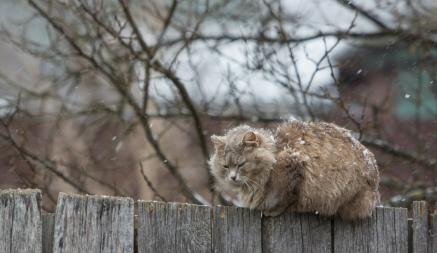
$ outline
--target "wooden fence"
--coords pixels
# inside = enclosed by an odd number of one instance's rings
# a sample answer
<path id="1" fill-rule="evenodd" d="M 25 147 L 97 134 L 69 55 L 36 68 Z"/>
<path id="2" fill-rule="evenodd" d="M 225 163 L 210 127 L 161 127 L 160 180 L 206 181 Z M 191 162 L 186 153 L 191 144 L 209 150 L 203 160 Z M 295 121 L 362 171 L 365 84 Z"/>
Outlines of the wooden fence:
<path id="1" fill-rule="evenodd" d="M 322 218 L 312 214 L 302 214 L 288 213 L 276 218 L 263 218 L 259 212 L 240 208 L 228 207 L 209 207 L 185 204 L 137 201 L 137 215 L 134 215 L 134 200 L 127 198 L 96 196 L 83 196 L 60 193 L 55 214 L 42 213 L 40 209 L 41 194 L 39 190 L 0 190 L 0 252 L 39 252 L 154 252 L 409 252 L 437 253 L 437 214 L 429 215 L 426 202 L 414 202 L 409 220 L 407 208 L 377 208 L 372 218 L 352 223 L 336 219 Z"/>

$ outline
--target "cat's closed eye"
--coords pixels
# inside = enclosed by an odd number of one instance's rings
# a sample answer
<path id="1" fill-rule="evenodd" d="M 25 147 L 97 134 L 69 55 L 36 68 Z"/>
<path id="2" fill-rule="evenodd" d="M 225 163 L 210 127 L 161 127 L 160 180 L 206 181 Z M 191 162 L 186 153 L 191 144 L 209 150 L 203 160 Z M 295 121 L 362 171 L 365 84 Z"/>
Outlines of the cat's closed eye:
<path id="1" fill-rule="evenodd" d="M 238 163 L 238 168 L 239 168 L 243 167 L 246 163 L 246 161 L 241 162 L 239 165 Z"/>
<path id="2" fill-rule="evenodd" d="M 228 169 L 230 167 L 228 165 L 224 165 L 224 168 Z"/>

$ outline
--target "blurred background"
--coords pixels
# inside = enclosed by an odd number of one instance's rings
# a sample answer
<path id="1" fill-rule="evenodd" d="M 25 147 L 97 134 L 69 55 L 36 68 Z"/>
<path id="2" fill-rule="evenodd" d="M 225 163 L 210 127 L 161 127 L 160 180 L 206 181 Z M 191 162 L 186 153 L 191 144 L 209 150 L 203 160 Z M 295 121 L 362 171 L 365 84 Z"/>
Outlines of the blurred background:
<path id="1" fill-rule="evenodd" d="M 1 0 L 0 5 L 0 188 L 39 188 L 43 190 L 43 209 L 53 210 L 59 191 L 92 194 L 104 194 L 146 199 L 199 203 L 211 202 L 210 180 L 206 162 L 212 150 L 209 138 L 211 134 L 223 134 L 226 129 L 244 123 L 259 127 L 273 128 L 291 117 L 305 120 L 333 122 L 354 131 L 358 139 L 375 153 L 380 168 L 383 205 L 408 206 L 411 201 L 421 199 L 436 201 L 437 195 L 437 2 L 430 0 L 257 0 L 70 0 Z"/>

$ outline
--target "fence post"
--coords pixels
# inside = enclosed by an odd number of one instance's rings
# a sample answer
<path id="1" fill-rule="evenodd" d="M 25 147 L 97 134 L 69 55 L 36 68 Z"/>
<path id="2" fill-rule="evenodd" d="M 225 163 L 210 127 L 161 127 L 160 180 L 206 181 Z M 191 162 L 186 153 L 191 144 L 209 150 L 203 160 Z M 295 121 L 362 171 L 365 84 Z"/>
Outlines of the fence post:
<path id="1" fill-rule="evenodd" d="M 19 253 L 23 252 L 40 253 L 42 249 L 41 220 L 40 204 L 41 198 L 41 192 L 38 190 L 0 190 L 0 252 L 9 253 Z"/>
<path id="2" fill-rule="evenodd" d="M 432 253 L 437 252 L 437 205 L 429 217 L 428 204 L 423 201 L 413 202 L 411 213 L 412 219 L 408 220 L 408 210 L 404 208 L 376 208 L 371 218 L 351 222 L 343 221 L 338 218 L 324 218 L 312 214 L 286 213 L 278 217 L 262 217 L 260 212 L 241 208 L 220 206 L 210 207 L 187 204 L 139 201 L 137 239 L 138 252 L 266 252 L 329 252 L 333 253 L 350 252 L 361 252 Z M 39 253 L 84 252 L 119 252 L 134 253 L 134 203 L 132 199 L 100 196 L 85 196 L 60 193 L 55 215 L 40 212 L 41 191 L 37 190 L 0 190 L 0 253 L 23 252 Z"/>
<path id="3" fill-rule="evenodd" d="M 434 209 L 430 217 L 431 217 L 431 221 L 432 225 L 431 229 L 429 245 L 430 247 L 429 251 L 430 253 L 435 252 L 437 252 L 437 202 L 434 207 Z"/>
<path id="4" fill-rule="evenodd" d="M 343 221 L 338 218 L 334 220 L 334 243 L 333 252 L 338 253 L 354 252 L 358 253 L 363 252 L 391 252 L 408 253 L 408 213 L 407 209 L 401 208 L 393 208 L 379 207 L 374 210 L 371 218 L 351 222 Z"/>
<path id="5" fill-rule="evenodd" d="M 278 217 L 263 217 L 263 252 L 273 253 L 276 252 L 331 252 L 331 219 L 309 214 L 285 213 Z"/>
<path id="6" fill-rule="evenodd" d="M 412 205 L 412 219 L 413 217 L 412 225 L 412 253 L 427 253 L 428 243 L 428 221 L 429 223 L 428 216 L 428 206 L 427 202 L 423 201 L 414 201 Z"/>
<path id="7" fill-rule="evenodd" d="M 121 252 L 132 253 L 134 246 L 134 203 L 132 199 L 128 198 L 123 198 L 99 196 L 89 196 L 71 195 L 60 192 L 56 210 L 54 231 L 53 250 L 54 253 L 68 252 L 87 252 L 91 253 L 104 252 Z"/>
<path id="8" fill-rule="evenodd" d="M 262 252 L 262 232 L 261 213 L 257 211 L 241 208 L 222 206 L 212 207 L 213 214 L 212 221 L 212 238 L 213 252 L 249 252 L 258 253 Z"/>
<path id="9" fill-rule="evenodd" d="M 211 211 L 210 207 L 187 204 L 138 201 L 139 220 L 138 235 L 137 240 L 139 253 L 152 252 L 211 252 Z"/>

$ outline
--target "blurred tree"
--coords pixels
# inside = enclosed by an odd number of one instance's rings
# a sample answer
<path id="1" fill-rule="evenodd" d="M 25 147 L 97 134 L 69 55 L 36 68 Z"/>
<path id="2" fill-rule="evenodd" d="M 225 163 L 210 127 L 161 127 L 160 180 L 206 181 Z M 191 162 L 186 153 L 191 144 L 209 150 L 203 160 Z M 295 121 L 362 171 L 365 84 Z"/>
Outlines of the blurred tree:
<path id="1" fill-rule="evenodd" d="M 342 1 L 299 1 L 195 0 L 177 1 L 30 0 L 26 1 L 1 1 L 0 57 L 0 169 L 5 176 L 0 181 L 0 187 L 42 187 L 49 197 L 43 204 L 48 209 L 53 207 L 55 193 L 61 190 L 88 193 L 103 193 L 199 203 L 210 201 L 207 161 L 210 150 L 208 137 L 236 124 L 247 122 L 259 126 L 272 127 L 292 115 L 301 119 L 333 121 L 355 131 L 362 142 L 375 151 L 383 174 L 382 187 L 385 201 L 396 205 L 403 204 L 414 198 L 435 198 L 437 161 L 435 157 L 437 120 L 435 71 L 436 33 L 434 26 L 437 7 L 433 1 Z"/>

